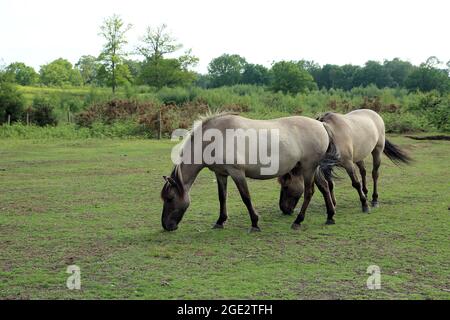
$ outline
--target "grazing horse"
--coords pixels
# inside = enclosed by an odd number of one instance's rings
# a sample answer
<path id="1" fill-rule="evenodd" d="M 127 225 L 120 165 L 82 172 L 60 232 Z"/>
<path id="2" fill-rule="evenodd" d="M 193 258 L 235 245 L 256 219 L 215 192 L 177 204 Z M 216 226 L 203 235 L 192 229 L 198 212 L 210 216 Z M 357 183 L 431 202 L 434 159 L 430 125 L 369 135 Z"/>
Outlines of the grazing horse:
<path id="1" fill-rule="evenodd" d="M 369 154 L 372 154 L 373 162 L 372 176 L 374 185 L 371 204 L 373 208 L 378 206 L 378 179 L 379 175 L 378 171 L 381 163 L 381 154 L 384 152 L 387 157 L 395 163 L 402 162 L 408 164 L 412 160 L 405 152 L 385 138 L 385 127 L 383 119 L 376 112 L 366 109 L 358 109 L 344 115 L 336 113 L 328 112 L 317 119 L 328 125 L 328 129 L 330 130 L 339 153 L 341 161 L 339 166 L 344 168 L 348 174 L 352 182 L 352 186 L 357 190 L 361 203 L 363 212 L 369 213 L 370 211 L 367 201 L 368 193 L 366 182 L 366 172 L 364 160 Z M 302 177 L 294 170 L 289 173 L 290 180 L 282 181 L 280 198 L 290 198 L 286 202 L 291 204 L 298 201 L 302 193 Z M 334 188 L 331 171 L 327 171 L 324 176 L 334 205 L 336 205 L 336 201 L 333 190 Z M 291 206 L 287 207 L 280 205 L 280 209 L 286 214 L 289 214 L 296 208 Z M 316 184 L 322 193 L 325 192 L 323 181 L 316 179 Z M 358 167 L 362 180 L 360 184 L 356 171 Z"/>
<path id="2" fill-rule="evenodd" d="M 262 180 L 280 177 L 291 171 L 295 167 L 303 176 L 305 188 L 305 197 L 300 213 L 292 225 L 292 229 L 299 229 L 301 223 L 304 219 L 306 211 L 313 193 L 315 171 L 321 170 L 326 171 L 339 160 L 332 140 L 329 136 L 324 124 L 314 119 L 298 116 L 289 117 L 271 120 L 254 120 L 231 114 L 221 114 L 211 116 L 197 125 L 185 139 L 181 147 L 180 156 L 190 155 L 191 159 L 210 148 L 211 137 L 201 136 L 203 132 L 215 131 L 222 134 L 223 143 L 213 154 L 217 157 L 213 163 L 207 162 L 203 156 L 199 162 L 191 163 L 183 161 L 175 166 L 170 176 L 164 176 L 165 183 L 161 192 L 161 197 L 164 203 L 162 214 L 162 225 L 165 230 L 170 231 L 176 230 L 190 203 L 189 192 L 197 176 L 202 169 L 207 168 L 214 172 L 216 176 L 220 206 L 220 214 L 214 228 L 222 228 L 228 217 L 226 205 L 227 195 L 227 177 L 231 176 L 249 213 L 252 227 L 249 231 L 260 231 L 258 224 L 258 215 L 253 206 L 247 184 L 246 177 Z M 275 171 L 262 173 L 263 168 L 268 166 L 259 158 L 253 163 L 238 160 L 246 159 L 254 155 L 246 148 L 240 148 L 234 145 L 235 140 L 244 139 L 246 145 L 250 145 L 251 131 L 260 133 L 265 131 L 274 131 L 277 139 L 271 138 L 271 143 L 259 141 L 259 155 L 264 147 L 269 149 L 267 153 L 278 158 L 278 166 Z M 334 208 L 329 190 L 324 190 L 327 197 L 328 221 L 333 222 Z M 272 143 L 272 139 L 278 141 L 277 151 Z M 236 135 L 228 135 L 229 129 Z M 227 149 L 230 142 L 233 149 Z"/>

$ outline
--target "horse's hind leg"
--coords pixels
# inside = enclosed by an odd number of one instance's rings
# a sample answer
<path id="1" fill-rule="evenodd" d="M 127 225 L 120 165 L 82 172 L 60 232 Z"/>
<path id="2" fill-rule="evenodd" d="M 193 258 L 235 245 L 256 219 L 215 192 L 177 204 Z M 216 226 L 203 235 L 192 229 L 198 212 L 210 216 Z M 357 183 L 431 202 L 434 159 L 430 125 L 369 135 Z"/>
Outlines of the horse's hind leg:
<path id="1" fill-rule="evenodd" d="M 233 171 L 230 175 L 235 183 L 238 189 L 242 199 L 248 210 L 250 217 L 252 225 L 250 232 L 256 231 L 260 231 L 260 228 L 258 226 L 258 222 L 259 218 L 257 213 L 252 204 L 248 187 L 245 176 L 241 171 Z"/>
<path id="2" fill-rule="evenodd" d="M 216 173 L 216 177 L 218 188 L 218 193 L 220 204 L 220 214 L 219 218 L 213 228 L 219 229 L 223 228 L 223 224 L 224 224 L 228 217 L 227 212 L 226 202 L 227 198 L 227 179 L 228 177 L 224 175 L 220 175 Z"/>
<path id="3" fill-rule="evenodd" d="M 367 199 L 363 192 L 361 183 L 360 183 L 356 173 L 355 170 L 355 166 L 352 161 L 344 161 L 343 165 L 351 179 L 352 183 L 352 185 L 358 192 L 359 196 L 362 206 L 362 211 L 369 214 L 370 210 L 367 201 Z"/>
<path id="4" fill-rule="evenodd" d="M 325 178 L 328 185 L 329 190 L 332 201 L 334 206 L 336 207 L 336 203 L 337 204 L 334 192 L 334 183 L 331 176 Z"/>
<path id="5" fill-rule="evenodd" d="M 326 180 L 318 178 L 319 179 L 315 179 L 315 182 L 319 190 L 322 194 L 323 195 L 327 210 L 327 219 L 326 224 L 335 224 L 333 217 L 335 213 L 335 208 L 332 200 L 328 183 Z"/>
<path id="6" fill-rule="evenodd" d="M 365 165 L 363 160 L 356 162 L 356 164 L 358 167 L 360 172 L 362 183 L 362 189 L 365 195 L 366 199 L 368 198 L 368 193 L 366 177 L 366 172 Z"/>
<path id="7" fill-rule="evenodd" d="M 374 184 L 373 188 L 372 203 L 371 201 L 372 207 L 378 207 L 378 190 L 377 185 L 379 174 L 379 168 L 381 164 L 381 155 L 383 151 L 383 148 L 378 146 L 372 151 L 373 161 L 373 168 L 372 172 L 373 184 Z"/>
<path id="8" fill-rule="evenodd" d="M 297 230 L 299 229 L 301 224 L 304 220 L 307 208 L 314 193 L 314 170 L 309 169 L 311 170 L 305 170 L 303 171 L 304 181 L 304 200 L 300 211 L 296 219 L 292 225 L 292 229 Z"/>

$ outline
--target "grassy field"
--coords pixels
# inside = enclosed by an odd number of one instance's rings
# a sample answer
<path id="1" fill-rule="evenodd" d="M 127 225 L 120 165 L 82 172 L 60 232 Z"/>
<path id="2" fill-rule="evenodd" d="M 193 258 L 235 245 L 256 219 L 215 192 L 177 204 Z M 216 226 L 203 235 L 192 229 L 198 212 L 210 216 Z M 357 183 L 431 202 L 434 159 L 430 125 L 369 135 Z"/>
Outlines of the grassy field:
<path id="1" fill-rule="evenodd" d="M 162 175 L 170 173 L 170 142 L 143 140 L 0 140 L 0 299 L 39 298 L 64 299 L 114 298 L 187 299 L 247 298 L 258 299 L 368 299 L 450 299 L 450 146 L 448 142 L 415 141 L 400 137 L 393 137 L 393 141 L 408 150 L 416 160 L 413 166 L 397 168 L 384 157 L 380 180 L 380 206 L 368 215 L 360 212 L 359 200 L 347 177 L 337 182 L 338 209 L 335 226 L 325 226 L 325 208 L 320 194 L 316 193 L 308 211 L 303 230 L 297 232 L 289 229 L 294 217 L 282 216 L 278 208 L 279 187 L 275 181 L 251 181 L 250 187 L 255 205 L 261 217 L 261 233 L 247 233 L 250 222 L 245 208 L 231 182 L 229 190 L 229 221 L 224 230 L 210 229 L 218 216 L 218 202 L 213 174 L 205 169 L 191 191 L 192 203 L 178 231 L 172 233 L 162 232 L 160 220 L 162 205 L 159 195 L 163 182 Z M 82 291 L 66 289 L 67 265 L 77 264 L 81 269 Z M 381 269 L 381 290 L 366 289 L 368 265 L 378 265 Z"/>

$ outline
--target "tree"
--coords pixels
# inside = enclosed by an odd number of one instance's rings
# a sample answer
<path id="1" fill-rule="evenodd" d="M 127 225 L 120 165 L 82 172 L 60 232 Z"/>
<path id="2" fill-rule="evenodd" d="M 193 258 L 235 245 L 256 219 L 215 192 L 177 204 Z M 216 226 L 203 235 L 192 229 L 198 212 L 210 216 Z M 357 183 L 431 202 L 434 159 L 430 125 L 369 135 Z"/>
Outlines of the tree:
<path id="1" fill-rule="evenodd" d="M 83 55 L 75 65 L 75 68 L 78 69 L 81 75 L 84 84 L 92 84 L 96 83 L 97 78 L 97 74 L 100 67 L 100 64 L 97 58 L 93 56 L 89 55 Z"/>
<path id="2" fill-rule="evenodd" d="M 437 90 L 442 93 L 450 91 L 450 79 L 447 70 L 434 68 L 432 64 L 426 63 L 422 63 L 419 67 L 415 68 L 409 75 L 405 81 L 405 85 L 408 90 L 412 91 L 419 90 L 423 92 L 428 92 L 433 90 Z"/>
<path id="3" fill-rule="evenodd" d="M 117 66 L 121 64 L 123 59 L 127 55 L 124 51 L 124 47 L 127 43 L 125 35 L 131 28 L 132 24 L 125 25 L 122 19 L 117 14 L 105 19 L 103 24 L 100 28 L 100 34 L 105 40 L 105 44 L 103 45 L 103 49 L 100 55 L 99 60 L 103 62 L 104 70 L 108 76 L 110 85 L 111 85 L 113 93 L 115 93 L 118 82 Z"/>
<path id="4" fill-rule="evenodd" d="M 192 83 L 195 79 L 195 73 L 183 68 L 182 64 L 179 59 L 157 59 L 159 60 L 149 59 L 143 64 L 140 79 L 140 81 L 146 84 L 160 88 L 166 86 L 170 87 L 177 86 L 186 86 Z"/>
<path id="5" fill-rule="evenodd" d="M 12 81 L 21 85 L 25 86 L 34 84 L 38 82 L 39 78 L 38 74 L 32 67 L 28 66 L 21 62 L 12 63 L 6 67 L 5 72 L 10 75 Z"/>
<path id="6" fill-rule="evenodd" d="M 163 24 L 155 28 L 147 27 L 146 32 L 141 39 L 141 44 L 137 48 L 137 52 L 142 55 L 146 59 L 153 59 L 155 60 L 163 58 L 164 55 L 172 53 L 182 48 L 181 44 L 177 43 L 176 39 L 172 37 L 170 33 L 167 29 L 167 25 Z"/>
<path id="7" fill-rule="evenodd" d="M 19 120 L 23 111 L 24 105 L 24 100 L 21 92 L 17 89 L 15 85 L 7 81 L 3 76 L 0 80 L 0 124 L 6 123 L 9 115 L 12 122 Z"/>
<path id="8" fill-rule="evenodd" d="M 79 70 L 73 68 L 72 64 L 68 61 L 64 59 L 59 58 L 48 64 L 41 66 L 40 73 L 40 79 L 43 84 L 51 86 L 57 86 L 72 85 L 77 86 L 82 85 L 83 81 L 82 77 Z"/>
<path id="9" fill-rule="evenodd" d="M 410 62 L 400 60 L 399 58 L 395 58 L 391 61 L 385 60 L 383 64 L 384 68 L 386 69 L 392 79 L 392 87 L 404 87 L 405 81 L 411 72 L 413 71 L 414 67 Z"/>
<path id="10" fill-rule="evenodd" d="M 179 56 L 178 58 L 166 59 L 165 55 L 173 53 L 182 48 L 182 44 L 179 44 L 166 28 L 168 27 L 164 24 L 156 28 L 148 27 L 145 34 L 141 39 L 141 43 L 137 48 L 137 52 L 144 57 L 144 62 L 142 65 L 142 70 L 140 76 L 140 81 L 149 85 L 160 88 L 166 86 L 173 86 L 178 85 L 182 86 L 190 84 L 195 78 L 195 74 L 188 69 L 198 64 L 198 58 L 193 55 L 190 49 L 185 51 L 183 55 Z"/>
<path id="11" fill-rule="evenodd" d="M 273 64 L 271 71 L 273 75 L 272 89 L 277 92 L 277 91 L 281 91 L 285 93 L 296 94 L 300 92 L 303 92 L 317 88 L 317 86 L 312 76 L 296 62 L 292 61 L 281 61 Z"/>
<path id="12" fill-rule="evenodd" d="M 261 85 L 268 85 L 270 82 L 270 74 L 269 70 L 265 67 L 261 65 L 257 64 L 247 64 L 244 66 L 244 70 L 242 76 L 242 83 L 246 84 Z"/>
<path id="13" fill-rule="evenodd" d="M 366 62 L 365 66 L 358 71 L 355 75 L 354 80 L 354 86 L 367 86 L 373 84 L 380 88 L 388 87 L 392 87 L 393 83 L 393 79 L 389 73 L 383 65 L 376 61 L 370 61 L 372 60 Z"/>
<path id="14" fill-rule="evenodd" d="M 234 85 L 240 83 L 242 80 L 242 75 L 244 71 L 245 67 L 247 63 L 244 58 L 236 54 L 223 54 L 223 55 L 212 60 L 208 66 L 208 71 L 211 78 L 212 84 L 213 87 L 228 86 Z"/>

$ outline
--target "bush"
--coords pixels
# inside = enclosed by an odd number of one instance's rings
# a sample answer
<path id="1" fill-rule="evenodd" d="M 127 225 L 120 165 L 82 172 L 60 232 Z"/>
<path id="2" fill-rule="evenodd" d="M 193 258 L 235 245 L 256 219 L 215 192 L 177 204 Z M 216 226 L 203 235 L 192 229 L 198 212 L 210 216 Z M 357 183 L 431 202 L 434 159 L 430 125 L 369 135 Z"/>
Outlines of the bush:
<path id="1" fill-rule="evenodd" d="M 30 122 L 39 126 L 45 126 L 50 125 L 52 126 L 57 125 L 58 122 L 54 110 L 55 109 L 50 99 L 42 97 L 35 97 L 32 107 L 28 110 L 30 117 Z"/>
<path id="2" fill-rule="evenodd" d="M 6 82 L 0 81 L 0 124 L 8 122 L 8 114 L 11 118 L 11 122 L 15 122 L 20 120 L 23 110 L 25 102 L 23 97 L 21 93 L 17 90 L 16 86 L 10 83 Z"/>
<path id="3" fill-rule="evenodd" d="M 193 101 L 195 97 L 196 96 L 194 91 L 184 88 L 178 87 L 174 88 L 164 87 L 160 89 L 157 95 L 160 101 L 164 104 L 169 105 L 173 104 L 177 105 L 181 105 L 188 102 Z"/>
<path id="4" fill-rule="evenodd" d="M 434 126 L 436 129 L 444 131 L 450 131 L 450 94 L 444 95 L 440 95 L 437 91 L 433 91 L 428 93 L 420 93 L 419 97 L 415 103 L 411 105 L 409 109 L 415 113 L 426 117 L 430 125 Z"/>

